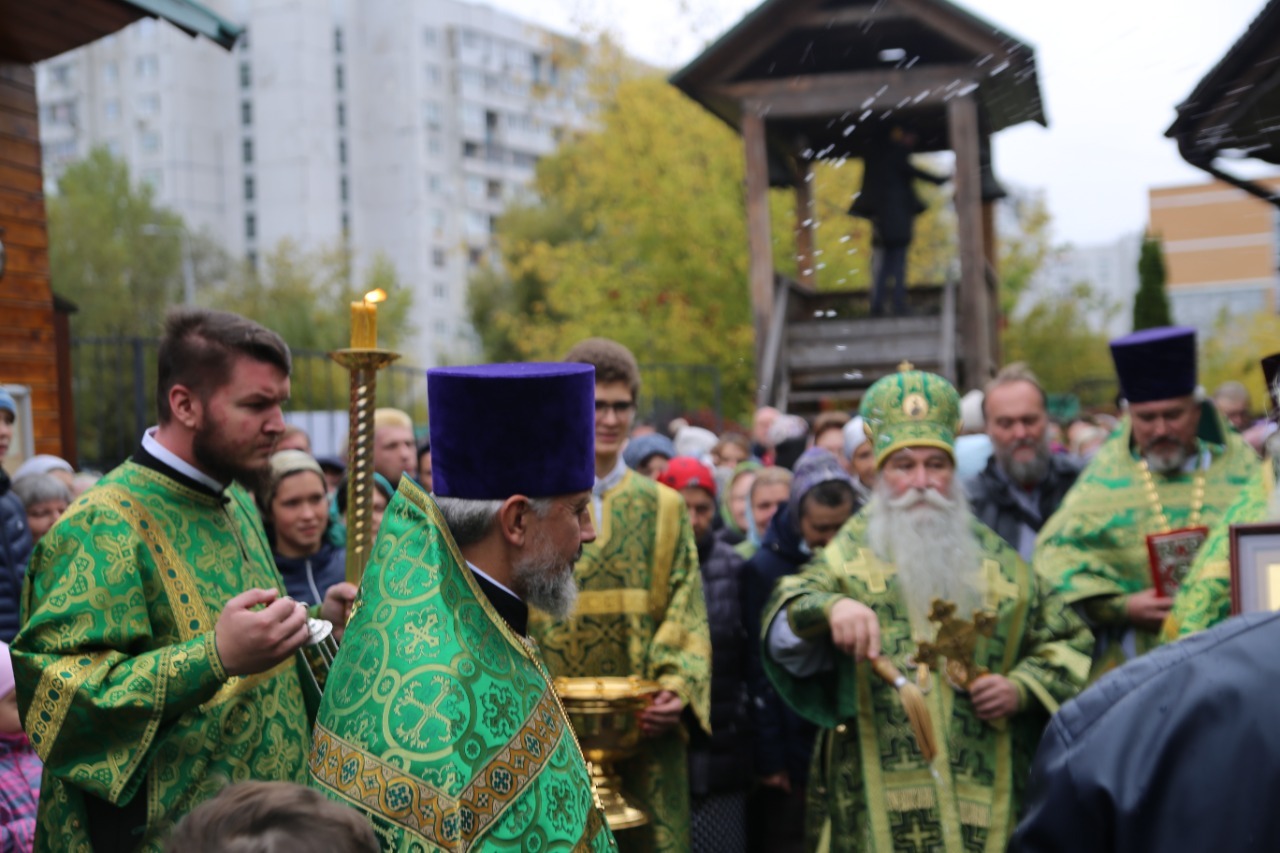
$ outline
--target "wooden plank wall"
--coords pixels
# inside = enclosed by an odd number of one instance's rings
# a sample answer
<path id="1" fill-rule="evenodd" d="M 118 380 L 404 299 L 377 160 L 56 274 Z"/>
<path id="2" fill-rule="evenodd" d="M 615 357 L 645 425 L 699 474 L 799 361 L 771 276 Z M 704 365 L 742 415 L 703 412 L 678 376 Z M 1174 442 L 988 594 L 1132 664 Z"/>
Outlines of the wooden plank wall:
<path id="1" fill-rule="evenodd" d="M 34 68 L 28 65 L 0 62 L 0 237 L 7 249 L 7 265 L 0 283 L 0 382 L 32 387 L 35 452 L 67 456 L 74 448 L 64 448 L 60 411 L 54 303 L 50 283 L 46 213 L 43 190 Z"/>

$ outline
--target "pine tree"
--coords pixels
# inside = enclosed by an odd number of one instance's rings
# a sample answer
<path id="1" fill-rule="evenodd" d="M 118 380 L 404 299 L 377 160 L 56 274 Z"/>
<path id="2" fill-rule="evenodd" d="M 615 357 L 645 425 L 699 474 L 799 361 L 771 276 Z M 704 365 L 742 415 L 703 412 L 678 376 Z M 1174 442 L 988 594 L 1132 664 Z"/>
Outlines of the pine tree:
<path id="1" fill-rule="evenodd" d="M 1165 291 L 1166 274 L 1161 241 L 1156 237 L 1144 237 L 1138 265 L 1140 283 L 1134 302 L 1133 327 L 1134 331 L 1148 328 L 1171 325 L 1172 321 L 1167 295 Z"/>

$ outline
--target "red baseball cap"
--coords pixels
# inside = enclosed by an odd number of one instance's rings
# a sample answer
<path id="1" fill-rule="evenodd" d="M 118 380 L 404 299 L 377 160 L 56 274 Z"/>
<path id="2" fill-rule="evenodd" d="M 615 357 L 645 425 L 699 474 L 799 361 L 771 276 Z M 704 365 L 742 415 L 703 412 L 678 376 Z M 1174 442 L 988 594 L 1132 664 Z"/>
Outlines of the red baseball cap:
<path id="1" fill-rule="evenodd" d="M 656 477 L 658 481 L 678 491 L 692 487 L 702 488 L 714 498 L 716 494 L 716 483 L 710 468 L 692 457 L 678 456 L 669 461 L 667 469 Z"/>

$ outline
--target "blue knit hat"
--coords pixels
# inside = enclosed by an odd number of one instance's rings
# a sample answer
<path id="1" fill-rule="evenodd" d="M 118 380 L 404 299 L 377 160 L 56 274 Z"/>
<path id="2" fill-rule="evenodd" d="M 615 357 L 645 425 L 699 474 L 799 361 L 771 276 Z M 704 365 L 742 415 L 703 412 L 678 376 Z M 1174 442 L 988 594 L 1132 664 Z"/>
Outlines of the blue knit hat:
<path id="1" fill-rule="evenodd" d="M 7 390 L 0 388 L 0 410 L 6 410 L 16 418 L 17 414 L 17 410 L 16 403 L 13 397 Z"/>
<path id="2" fill-rule="evenodd" d="M 674 444 L 670 439 L 660 433 L 650 433 L 629 440 L 623 452 L 623 459 L 627 466 L 634 470 L 638 470 L 641 464 L 655 454 L 671 459 L 677 456 Z"/>

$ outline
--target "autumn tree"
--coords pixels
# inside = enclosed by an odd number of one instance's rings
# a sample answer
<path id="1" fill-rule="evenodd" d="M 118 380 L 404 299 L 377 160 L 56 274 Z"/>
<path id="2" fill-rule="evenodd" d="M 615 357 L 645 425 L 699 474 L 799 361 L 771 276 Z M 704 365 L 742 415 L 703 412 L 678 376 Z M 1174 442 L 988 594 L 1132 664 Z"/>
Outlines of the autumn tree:
<path id="1" fill-rule="evenodd" d="M 1280 349 L 1276 344 L 1280 337 L 1280 317 L 1269 311 L 1259 311 L 1247 316 L 1220 317 L 1211 334 L 1204 338 L 1200 354 L 1199 373 L 1200 382 L 1206 389 L 1214 390 L 1225 381 L 1233 380 L 1243 382 L 1251 395 L 1253 409 L 1260 412 L 1269 397 L 1259 358 Z"/>
<path id="2" fill-rule="evenodd" d="M 1075 394 L 1085 408 L 1111 405 L 1116 391 L 1115 376 L 1109 353 L 1108 339 L 1104 331 L 1091 327 L 1090 316 L 1104 316 L 1115 308 L 1087 282 L 1079 282 L 1066 293 L 1045 295 L 1034 300 L 1012 318 L 1003 335 L 1004 356 L 1007 362 L 1023 361 L 1033 370 L 1049 394 Z"/>

